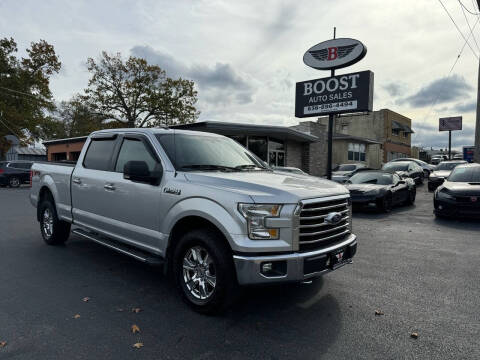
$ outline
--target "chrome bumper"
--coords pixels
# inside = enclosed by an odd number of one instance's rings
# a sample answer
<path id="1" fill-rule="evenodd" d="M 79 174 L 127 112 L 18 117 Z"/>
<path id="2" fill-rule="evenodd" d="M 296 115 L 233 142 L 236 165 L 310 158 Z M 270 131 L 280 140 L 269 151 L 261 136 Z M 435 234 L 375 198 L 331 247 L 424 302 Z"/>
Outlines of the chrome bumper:
<path id="1" fill-rule="evenodd" d="M 352 262 L 351 258 L 355 255 L 357 242 L 355 234 L 351 234 L 343 241 L 333 246 L 309 252 L 301 253 L 297 252 L 277 255 L 257 256 L 246 256 L 234 255 L 233 257 L 239 284 L 244 285 L 289 282 L 299 282 L 320 276 L 333 270 L 332 268 L 326 268 L 318 271 L 305 274 L 304 268 L 305 260 L 324 257 L 342 248 L 348 249 L 353 254 L 349 259 L 336 268 Z M 267 276 L 261 273 L 261 264 L 275 261 L 286 261 L 286 271 L 285 275 L 277 276 Z"/>

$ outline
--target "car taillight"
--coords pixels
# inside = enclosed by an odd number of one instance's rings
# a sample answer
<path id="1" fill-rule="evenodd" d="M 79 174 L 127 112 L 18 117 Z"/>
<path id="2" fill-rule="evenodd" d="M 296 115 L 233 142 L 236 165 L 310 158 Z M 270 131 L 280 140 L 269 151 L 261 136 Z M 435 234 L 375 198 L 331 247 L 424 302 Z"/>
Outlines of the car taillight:
<path id="1" fill-rule="evenodd" d="M 4 169 L 0 168 L 0 173 L 1 175 L 4 171 Z"/>
<path id="2" fill-rule="evenodd" d="M 32 182 L 33 172 L 34 171 L 30 170 L 30 188 L 32 186 Z"/>

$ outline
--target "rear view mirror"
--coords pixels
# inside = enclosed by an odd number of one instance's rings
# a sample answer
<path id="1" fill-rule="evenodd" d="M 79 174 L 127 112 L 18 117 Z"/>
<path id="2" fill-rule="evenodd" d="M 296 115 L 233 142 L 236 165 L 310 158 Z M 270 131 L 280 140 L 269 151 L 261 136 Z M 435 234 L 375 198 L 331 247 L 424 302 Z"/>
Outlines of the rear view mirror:
<path id="1" fill-rule="evenodd" d="M 141 182 L 148 183 L 154 185 L 158 185 L 160 181 L 162 172 L 161 169 L 155 169 L 151 173 L 146 162 L 144 161 L 128 161 L 124 166 L 124 178 L 136 182 Z"/>

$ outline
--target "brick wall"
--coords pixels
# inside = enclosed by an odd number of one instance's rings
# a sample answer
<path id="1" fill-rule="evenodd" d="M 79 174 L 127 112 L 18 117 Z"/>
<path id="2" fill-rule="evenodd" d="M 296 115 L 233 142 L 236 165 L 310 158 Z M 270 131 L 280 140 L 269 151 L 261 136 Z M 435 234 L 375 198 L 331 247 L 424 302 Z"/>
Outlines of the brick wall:
<path id="1" fill-rule="evenodd" d="M 77 160 L 73 158 L 73 154 L 70 153 L 81 152 L 82 149 L 84 144 L 84 140 L 79 142 L 68 143 L 58 144 L 51 144 L 46 147 L 47 149 L 47 155 L 48 161 L 53 161 L 54 157 L 53 153 L 54 154 L 61 153 L 66 153 L 66 159 L 69 160 Z"/>
<path id="2" fill-rule="evenodd" d="M 313 135 L 318 137 L 320 141 L 304 145 L 302 153 L 302 169 L 311 175 L 316 176 L 323 176 L 326 174 L 327 156 L 327 130 L 325 125 L 310 121 L 304 121 L 295 126 L 292 126 L 293 129 Z"/>

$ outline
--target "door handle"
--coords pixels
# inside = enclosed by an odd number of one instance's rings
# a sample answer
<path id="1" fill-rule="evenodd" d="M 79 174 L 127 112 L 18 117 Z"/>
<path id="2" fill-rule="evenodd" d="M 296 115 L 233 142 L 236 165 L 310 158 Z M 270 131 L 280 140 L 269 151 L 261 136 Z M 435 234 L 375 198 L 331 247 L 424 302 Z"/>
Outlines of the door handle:
<path id="1" fill-rule="evenodd" d="M 77 184 L 81 184 L 81 179 L 76 177 L 75 177 L 72 179 L 72 183 L 73 182 Z"/>
<path id="2" fill-rule="evenodd" d="M 111 190 L 111 191 L 115 190 L 115 186 L 112 184 L 105 184 L 104 187 L 106 190 Z"/>

